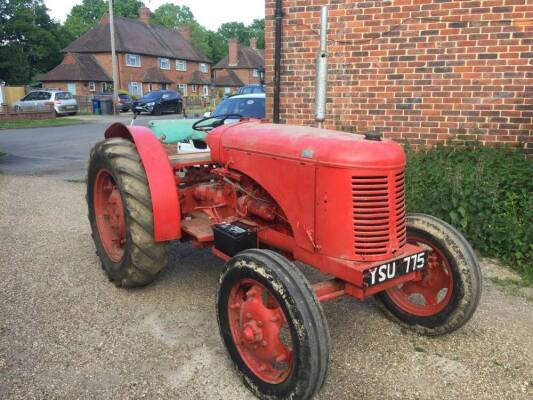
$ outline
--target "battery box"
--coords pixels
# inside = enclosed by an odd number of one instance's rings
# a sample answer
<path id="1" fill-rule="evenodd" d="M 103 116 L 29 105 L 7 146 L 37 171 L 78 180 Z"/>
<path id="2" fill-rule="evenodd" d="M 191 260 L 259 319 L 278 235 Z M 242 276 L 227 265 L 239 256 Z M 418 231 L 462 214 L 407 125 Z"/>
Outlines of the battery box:
<path id="1" fill-rule="evenodd" d="M 213 226 L 214 240 L 214 246 L 216 249 L 229 256 L 233 256 L 241 251 L 252 248 L 257 248 L 257 233 L 246 225 L 237 222 L 230 224 L 218 224 Z"/>

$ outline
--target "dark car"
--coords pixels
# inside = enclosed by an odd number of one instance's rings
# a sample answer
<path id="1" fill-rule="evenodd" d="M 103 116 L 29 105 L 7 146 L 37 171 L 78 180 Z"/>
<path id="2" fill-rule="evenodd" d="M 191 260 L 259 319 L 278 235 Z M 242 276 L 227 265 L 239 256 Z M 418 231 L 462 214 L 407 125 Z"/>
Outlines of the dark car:
<path id="1" fill-rule="evenodd" d="M 133 100 L 130 96 L 129 94 L 121 93 L 118 96 L 118 105 L 120 112 L 126 112 L 132 109 L 133 104 Z"/>
<path id="2" fill-rule="evenodd" d="M 145 112 L 155 115 L 160 115 L 165 112 L 181 113 L 183 109 L 183 100 L 180 94 L 171 90 L 160 90 L 149 92 L 138 100 L 133 102 L 133 110 L 138 113 Z"/>
<path id="3" fill-rule="evenodd" d="M 235 95 L 244 95 L 248 94 L 265 93 L 265 90 L 264 85 L 258 84 L 250 84 L 241 87 L 238 89 Z"/>

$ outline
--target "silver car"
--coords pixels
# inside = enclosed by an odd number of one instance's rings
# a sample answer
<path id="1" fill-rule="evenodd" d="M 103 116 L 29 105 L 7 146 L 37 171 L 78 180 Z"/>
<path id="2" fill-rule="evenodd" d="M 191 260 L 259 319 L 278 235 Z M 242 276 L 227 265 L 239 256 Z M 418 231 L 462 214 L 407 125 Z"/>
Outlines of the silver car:
<path id="1" fill-rule="evenodd" d="M 14 103 L 13 107 L 15 112 L 26 111 L 43 111 L 47 110 L 48 104 L 53 103 L 53 105 L 56 115 L 75 115 L 79 110 L 78 104 L 70 92 L 58 90 L 37 90 L 29 93 L 25 97 Z"/>

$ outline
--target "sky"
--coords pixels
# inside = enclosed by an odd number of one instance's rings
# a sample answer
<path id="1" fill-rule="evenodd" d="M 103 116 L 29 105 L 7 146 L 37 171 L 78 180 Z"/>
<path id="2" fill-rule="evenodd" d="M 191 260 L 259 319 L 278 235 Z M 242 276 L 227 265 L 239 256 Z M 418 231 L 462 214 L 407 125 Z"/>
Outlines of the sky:
<path id="1" fill-rule="evenodd" d="M 186 5 L 191 9 L 197 21 L 202 25 L 211 30 L 216 30 L 222 23 L 233 21 L 242 22 L 246 24 L 250 23 L 255 19 L 264 18 L 264 0 L 144 0 L 145 5 L 153 11 L 162 4 L 167 3 L 173 3 L 179 5 Z M 44 0 L 44 2 L 49 9 L 51 17 L 59 21 L 63 22 L 73 6 L 82 3 L 82 0 Z"/>

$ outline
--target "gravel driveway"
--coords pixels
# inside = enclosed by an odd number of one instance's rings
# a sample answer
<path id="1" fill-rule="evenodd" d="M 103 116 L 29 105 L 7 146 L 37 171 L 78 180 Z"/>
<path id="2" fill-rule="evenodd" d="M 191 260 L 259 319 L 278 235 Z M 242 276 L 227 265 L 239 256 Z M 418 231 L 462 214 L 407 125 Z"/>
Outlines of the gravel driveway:
<path id="1" fill-rule="evenodd" d="M 141 290 L 116 289 L 105 277 L 95 254 L 87 220 L 83 184 L 63 181 L 59 178 L 0 175 L 0 270 L 2 282 L 0 294 L 0 399 L 216 399 L 235 400 L 252 398 L 236 377 L 218 334 L 214 307 L 216 283 L 222 263 L 207 251 L 198 251 L 186 246 L 174 247 L 171 263 L 153 284 Z M 360 303 L 347 297 L 324 304 L 332 338 L 332 354 L 328 379 L 318 399 L 533 399 L 533 304 L 524 299 L 504 293 L 487 281 L 479 309 L 472 322 L 458 332 L 444 337 L 427 338 L 405 331 L 382 316 L 372 299 Z"/>

